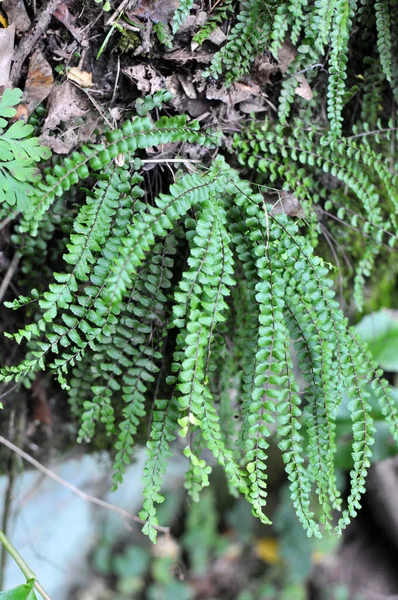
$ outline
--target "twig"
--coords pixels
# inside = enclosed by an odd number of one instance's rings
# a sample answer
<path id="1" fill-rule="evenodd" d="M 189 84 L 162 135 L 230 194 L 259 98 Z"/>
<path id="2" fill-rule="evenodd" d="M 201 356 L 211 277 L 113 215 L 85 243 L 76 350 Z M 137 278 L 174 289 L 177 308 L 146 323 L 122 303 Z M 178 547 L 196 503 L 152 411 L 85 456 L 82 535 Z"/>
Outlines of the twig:
<path id="1" fill-rule="evenodd" d="M 7 462 L 8 482 L 5 494 L 1 529 L 7 537 L 10 517 L 12 512 L 12 504 L 18 464 L 21 459 L 14 453 L 10 452 L 9 458 Z M 24 410 L 20 410 L 20 403 L 18 398 L 16 403 L 13 404 L 10 420 L 9 435 L 14 437 L 18 443 L 21 438 L 21 434 L 24 427 L 25 415 Z M 9 555 L 4 545 L 2 545 L 0 556 L 0 589 L 3 589 L 4 579 L 7 561 Z M 17 414 L 17 422 L 15 425 L 15 418 Z"/>
<path id="2" fill-rule="evenodd" d="M 397 127 L 391 127 L 393 128 L 388 128 L 364 132 L 350 136 L 349 136 L 345 139 L 353 139 L 366 136 L 373 135 L 381 134 L 390 132 L 397 131 L 398 129 Z"/>
<path id="3" fill-rule="evenodd" d="M 120 515 L 127 520 L 131 520 L 141 524 L 145 524 L 145 521 L 123 509 L 105 501 L 95 497 L 81 490 L 72 484 L 63 479 L 59 476 L 40 463 L 35 459 L 8 440 L 0 435 L 0 444 L 2 444 L 17 454 L 41 472 L 50 478 L 63 486 L 79 497 L 86 501 L 99 506 L 105 509 Z M 153 527 L 159 532 L 167 534 L 169 533 L 169 528 L 157 525 Z"/>
<path id="4" fill-rule="evenodd" d="M 0 224 L 0 231 L 6 227 L 12 220 L 18 217 L 21 212 L 21 211 L 18 210 L 14 212 L 6 217 Z"/>
<path id="5" fill-rule="evenodd" d="M 53 13 L 62 0 L 48 0 L 37 14 L 34 23 L 25 38 L 22 39 L 16 52 L 13 61 L 13 65 L 10 78 L 15 86 L 18 82 L 20 75 L 21 69 L 25 60 L 32 50 L 41 36 L 46 30 L 50 22 Z"/>
<path id="6" fill-rule="evenodd" d="M 44 599 L 45 600 L 51 600 L 50 596 L 46 592 L 41 585 L 37 579 L 35 574 L 27 564 L 22 557 L 11 543 L 7 537 L 1 529 L 0 532 L 0 541 L 18 565 L 27 580 L 34 579 L 34 586 Z"/>
<path id="7" fill-rule="evenodd" d="M 18 266 L 21 256 L 17 253 L 15 253 L 14 256 L 6 273 L 0 287 L 0 303 L 1 303 L 6 292 L 9 286 L 15 272 Z"/>
<path id="8" fill-rule="evenodd" d="M 123 0 L 119 6 L 113 13 L 106 22 L 104 26 L 110 26 L 125 8 L 129 3 L 132 0 Z"/>
<path id="9" fill-rule="evenodd" d="M 175 159 L 163 158 L 161 159 L 143 159 L 141 162 L 145 164 L 149 164 L 168 163 L 179 163 L 186 164 L 197 163 L 201 163 L 202 161 L 198 159 Z"/>

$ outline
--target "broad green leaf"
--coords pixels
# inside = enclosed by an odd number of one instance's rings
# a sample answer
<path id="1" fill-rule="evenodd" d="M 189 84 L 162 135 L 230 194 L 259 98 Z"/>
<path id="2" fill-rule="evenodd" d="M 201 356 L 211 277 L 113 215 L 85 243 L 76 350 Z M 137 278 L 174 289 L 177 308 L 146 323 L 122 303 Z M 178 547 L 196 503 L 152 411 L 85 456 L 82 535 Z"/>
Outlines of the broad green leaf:
<path id="1" fill-rule="evenodd" d="M 398 315 L 392 311 L 386 310 L 382 310 L 366 316 L 357 324 L 356 329 L 362 340 L 367 342 L 370 351 L 374 359 L 382 369 L 389 371 L 398 372 Z"/>
<path id="2" fill-rule="evenodd" d="M 35 580 L 31 579 L 25 584 L 19 586 L 8 591 L 0 592 L 0 600 L 37 600 L 37 596 L 36 596 L 33 588 Z"/>

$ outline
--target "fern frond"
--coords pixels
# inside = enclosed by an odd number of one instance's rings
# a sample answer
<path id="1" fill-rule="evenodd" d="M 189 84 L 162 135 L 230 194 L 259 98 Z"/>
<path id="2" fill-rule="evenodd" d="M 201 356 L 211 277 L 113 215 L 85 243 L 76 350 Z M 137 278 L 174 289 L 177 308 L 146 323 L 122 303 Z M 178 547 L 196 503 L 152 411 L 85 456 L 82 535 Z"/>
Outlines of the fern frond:
<path id="1" fill-rule="evenodd" d="M 267 42 L 271 30 L 272 16 L 272 3 L 266 3 L 261 0 L 243 0 L 240 11 L 237 17 L 237 21 L 232 30 L 225 45 L 216 53 L 209 68 L 204 74 L 217 78 L 225 71 L 225 80 L 227 84 L 230 84 L 246 74 L 256 55 L 262 52 Z"/>
<path id="2" fill-rule="evenodd" d="M 188 17 L 193 6 L 193 0 L 180 0 L 178 7 L 173 17 L 172 25 L 172 29 L 173 35 L 177 33 L 183 21 Z"/>
<path id="3" fill-rule="evenodd" d="M 331 26 L 331 48 L 329 58 L 329 78 L 327 96 L 328 101 L 327 106 L 327 112 L 330 123 L 330 132 L 332 136 L 336 138 L 341 136 L 343 119 L 342 114 L 343 104 L 348 57 L 348 45 L 353 15 L 356 8 L 356 2 L 349 0 L 336 0 L 335 5 L 335 10 Z"/>
<path id="4" fill-rule="evenodd" d="M 382 69 L 387 81 L 391 82 L 392 74 L 391 76 L 392 66 L 392 43 L 391 34 L 390 11 L 390 4 L 388 0 L 379 0 L 375 2 L 374 7 L 376 17 L 377 39 L 377 46 L 379 54 L 380 62 Z"/>
<path id="5" fill-rule="evenodd" d="M 216 28 L 220 24 L 227 19 L 230 14 L 232 14 L 232 9 L 234 0 L 220 0 L 222 1 L 215 6 L 214 10 L 201 27 L 198 32 L 194 36 L 192 41 L 198 44 L 202 45 L 205 40 L 208 39 L 211 34 Z"/>

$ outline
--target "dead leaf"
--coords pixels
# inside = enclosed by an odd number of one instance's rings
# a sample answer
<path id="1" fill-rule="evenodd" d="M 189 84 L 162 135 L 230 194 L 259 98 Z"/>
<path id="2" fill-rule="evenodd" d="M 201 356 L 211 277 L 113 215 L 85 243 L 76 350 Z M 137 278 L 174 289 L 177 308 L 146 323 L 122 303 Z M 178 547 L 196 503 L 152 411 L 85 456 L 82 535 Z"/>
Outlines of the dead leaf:
<path id="1" fill-rule="evenodd" d="M 279 549 L 278 540 L 275 538 L 266 537 L 261 539 L 256 542 L 255 547 L 256 552 L 259 557 L 267 563 L 274 565 L 279 563 L 280 561 Z"/>
<path id="2" fill-rule="evenodd" d="M 53 16 L 59 20 L 70 32 L 76 40 L 81 41 L 84 36 L 83 32 L 75 26 L 75 22 L 76 18 L 70 14 L 67 4 L 63 2 L 61 2 L 54 11 Z"/>
<path id="3" fill-rule="evenodd" d="M 25 4 L 23 0 L 3 0 L 2 7 L 7 14 L 9 25 L 14 24 L 16 33 L 20 34 L 24 33 L 29 30 L 31 25 L 31 21 L 29 16 L 26 10 Z"/>
<path id="4" fill-rule="evenodd" d="M 296 57 L 297 53 L 296 49 L 293 45 L 289 39 L 286 39 L 281 46 L 278 51 L 278 64 L 280 69 L 282 73 L 286 72 Z"/>
<path id="5" fill-rule="evenodd" d="M 198 95 L 195 87 L 190 76 L 188 75 L 179 74 L 177 76 L 180 83 L 186 96 L 191 99 L 196 99 Z"/>
<path id="6" fill-rule="evenodd" d="M 304 76 L 303 74 L 299 74 L 296 79 L 300 82 L 299 86 L 295 88 L 295 94 L 306 100 L 311 100 L 313 97 L 313 93 L 311 88 L 308 82 Z"/>
<path id="7" fill-rule="evenodd" d="M 90 139 L 92 133 L 97 125 L 98 119 L 90 113 L 91 105 L 86 95 L 70 82 L 66 82 L 58 87 L 54 87 L 48 99 L 48 113 L 43 126 L 41 141 L 52 149 L 55 153 L 62 154 L 67 154 L 78 145 Z M 57 136 L 52 135 L 54 131 L 57 131 Z"/>
<path id="8" fill-rule="evenodd" d="M 14 50 L 15 28 L 14 24 L 4 29 L 0 29 L 0 87 L 10 87 L 10 69 Z"/>
<path id="9" fill-rule="evenodd" d="M 285 214 L 285 215 L 293 217 L 293 216 L 303 218 L 305 214 L 303 209 L 297 197 L 293 194 L 284 190 L 280 190 L 278 193 L 278 198 L 279 199 L 275 200 L 275 196 L 270 195 L 265 198 L 266 202 L 273 205 L 270 215 L 273 216 L 280 214 Z"/>
<path id="10" fill-rule="evenodd" d="M 134 17 L 138 17 L 145 20 L 150 20 L 155 23 L 160 22 L 167 23 L 171 22 L 175 12 L 179 6 L 179 0 L 139 0 L 133 8 L 125 12 L 129 18 Z"/>
<path id="11" fill-rule="evenodd" d="M 27 79 L 22 98 L 22 103 L 26 105 L 28 110 L 28 115 L 32 114 L 39 104 L 49 96 L 53 85 L 53 76 L 51 67 L 40 50 L 36 50 L 33 54 L 30 60 Z"/>
<path id="12" fill-rule="evenodd" d="M 296 49 L 291 42 L 287 38 L 284 42 L 281 47 L 278 51 L 278 61 L 279 67 L 282 73 L 286 73 L 288 69 L 296 57 L 297 53 Z M 302 73 L 295 76 L 299 84 L 295 90 L 295 94 L 307 100 L 312 100 L 313 94 L 310 86 L 304 75 Z"/>
<path id="13" fill-rule="evenodd" d="M 197 53 L 183 49 L 179 49 L 171 52 L 166 52 L 162 57 L 167 60 L 172 60 L 184 63 L 188 61 L 193 60 L 203 64 L 207 64 L 211 62 L 214 55 L 215 54 L 206 52 Z"/>
<path id="14" fill-rule="evenodd" d="M 122 69 L 122 72 L 130 79 L 134 82 L 138 90 L 148 94 L 148 93 L 152 94 L 164 88 L 164 78 L 158 74 L 152 66 L 147 64 L 140 64 Z"/>
<path id="15" fill-rule="evenodd" d="M 85 71 L 80 70 L 78 67 L 72 67 L 67 74 L 68 79 L 76 83 L 81 87 L 85 88 L 88 87 L 92 87 L 93 84 L 92 79 L 92 73 Z"/>

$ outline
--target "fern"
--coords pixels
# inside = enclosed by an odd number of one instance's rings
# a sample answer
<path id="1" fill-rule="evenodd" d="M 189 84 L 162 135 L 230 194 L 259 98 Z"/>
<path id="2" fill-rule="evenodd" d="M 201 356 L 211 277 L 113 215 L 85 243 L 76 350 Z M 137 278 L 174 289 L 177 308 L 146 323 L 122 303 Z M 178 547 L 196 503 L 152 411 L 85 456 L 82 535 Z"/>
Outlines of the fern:
<path id="1" fill-rule="evenodd" d="M 353 14 L 357 3 L 346 0 L 338 0 L 336 3 L 335 14 L 331 24 L 331 48 L 329 60 L 329 82 L 327 95 L 328 101 L 328 115 L 330 122 L 331 133 L 336 137 L 341 136 L 342 126 L 342 112 L 348 56 L 348 43 Z"/>
<path id="2" fill-rule="evenodd" d="M 188 17 L 191 10 L 193 6 L 193 0 L 180 0 L 179 5 L 173 17 L 172 30 L 174 35 L 179 29 L 183 21 Z"/>
<path id="3" fill-rule="evenodd" d="M 219 148 L 219 135 L 200 131 L 198 123 L 180 115 L 152 119 L 150 112 L 169 98 L 163 93 L 137 101 L 135 117 L 118 130 L 105 133 L 99 144 L 88 145 L 45 172 L 41 183 L 36 184 L 15 235 L 17 244 L 29 239 L 25 259 L 29 266 L 35 248 L 46 248 L 61 221 L 67 238 L 55 254 L 56 269 L 47 287 L 44 282 L 7 305 L 26 312 L 27 320 L 18 331 L 7 335 L 28 346 L 21 363 L 1 368 L 2 381 L 19 381 L 28 386 L 39 369 L 52 372 L 67 392 L 72 410 L 79 423 L 78 441 L 90 442 L 105 432 L 114 451 L 113 487 L 120 485 L 141 434 L 149 422 L 143 508 L 144 532 L 156 540 L 157 505 L 163 501 L 161 490 L 174 440 L 181 439 L 187 463 L 185 487 L 195 502 L 208 484 L 213 461 L 223 467 L 232 494 L 245 496 L 256 516 L 267 524 L 268 448 L 275 436 L 281 451 L 296 513 L 308 535 L 320 536 L 323 530 L 341 531 L 358 512 L 375 435 L 368 392 L 371 385 L 396 442 L 398 438 L 397 410 L 385 381 L 351 331 L 333 292 L 332 269 L 313 249 L 321 249 L 324 222 L 319 221 L 320 210 L 336 223 L 348 225 L 337 235 L 370 240 L 364 252 L 361 243 L 356 255 L 355 299 L 362 310 L 365 278 L 371 277 L 375 260 L 396 243 L 397 180 L 377 147 L 362 137 L 342 138 L 339 108 L 333 111 L 332 128 L 322 131 L 295 117 L 291 124 L 254 122 L 234 138 L 232 151 L 241 167 L 239 174 L 220 153 L 209 166 L 175 174 L 175 180 L 154 198 L 144 186 L 141 159 L 146 149 L 172 142 Z M 336 416 L 342 397 L 348 397 L 353 434 L 351 485 L 347 505 L 343 505 L 335 474 Z M 262 187 L 277 189 L 281 203 L 288 192 L 299 200 L 305 217 L 298 219 L 276 213 Z M 336 3 L 333 19 L 339 23 L 330 61 L 338 60 L 342 83 L 345 61 L 333 54 L 343 43 L 351 13 L 348 6 Z M 304 4 L 287 6 L 298 37 L 307 19 L 315 16 Z M 73 199 L 79 210 L 72 221 L 69 208 L 63 221 L 59 214 L 63 198 Z M 292 344 L 307 386 L 301 390 L 293 370 Z M 265 6 L 257 38 L 270 31 L 270 6 Z M 260 5 L 249 1 L 241 9 L 253 22 Z M 237 384 L 237 397 L 232 403 L 228 389 L 232 378 Z M 377 143 L 391 140 L 392 130 L 376 137 Z M 319 16 L 326 7 L 318 2 L 314 9 Z M 335 527 L 333 510 L 340 514 Z M 348 17 L 339 22 L 337 14 Z"/>
<path id="4" fill-rule="evenodd" d="M 376 17 L 376 24 L 378 36 L 377 39 L 377 44 L 380 58 L 380 62 L 382 69 L 387 81 L 391 82 L 392 58 L 392 49 L 391 28 L 389 12 L 389 4 L 388 0 L 376 1 L 374 6 Z"/>
<path id="5" fill-rule="evenodd" d="M 40 161 L 50 157 L 50 152 L 47 147 L 40 146 L 38 138 L 32 137 L 33 127 L 21 121 L 17 121 L 9 126 L 8 120 L 16 115 L 15 106 L 21 101 L 22 93 L 19 89 L 5 89 L 0 100 L 0 202 L 5 202 L 21 211 L 26 210 L 31 200 L 34 190 L 33 184 L 37 184 L 40 178 L 36 165 Z"/>
<path id="6" fill-rule="evenodd" d="M 207 19 L 198 32 L 194 35 L 193 40 L 196 44 L 202 45 L 204 41 L 208 39 L 211 34 L 216 28 L 220 24 L 228 18 L 232 11 L 233 0 L 222 0 L 219 4 L 215 6 L 214 10 L 211 14 Z"/>
<path id="7" fill-rule="evenodd" d="M 260 53 L 265 47 L 271 30 L 272 14 L 271 4 L 267 4 L 260 0 L 244 0 L 241 5 L 241 9 L 237 17 L 237 22 L 231 32 L 227 42 L 220 51 L 216 53 L 210 67 L 204 74 L 218 79 L 225 69 L 225 79 L 228 84 L 238 79 L 248 72 L 248 70 L 255 57 L 256 53 Z"/>

